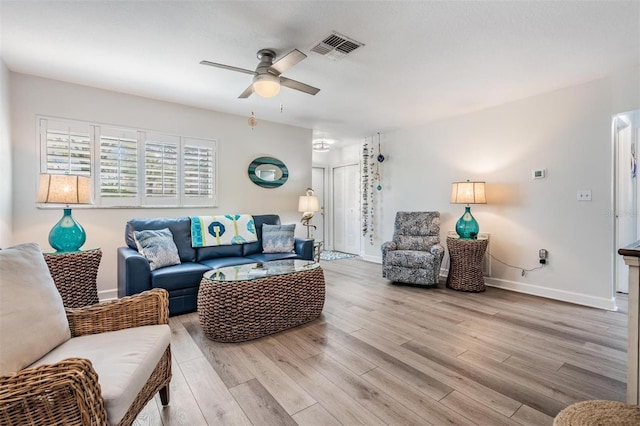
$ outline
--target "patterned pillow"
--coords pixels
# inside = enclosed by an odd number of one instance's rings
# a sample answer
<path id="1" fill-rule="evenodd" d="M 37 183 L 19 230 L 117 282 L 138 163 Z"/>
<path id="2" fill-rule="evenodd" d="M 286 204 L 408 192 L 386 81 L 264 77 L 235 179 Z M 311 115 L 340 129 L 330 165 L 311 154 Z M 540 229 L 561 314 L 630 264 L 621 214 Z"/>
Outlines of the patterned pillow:
<path id="1" fill-rule="evenodd" d="M 181 264 L 176 244 L 173 239 L 173 235 L 167 227 L 163 229 L 153 230 L 134 231 L 136 243 L 139 252 L 149 261 L 151 271 L 155 270 L 165 266 Z"/>
<path id="2" fill-rule="evenodd" d="M 295 239 L 294 235 L 295 229 L 295 224 L 285 225 L 275 225 L 263 224 L 262 231 L 262 237 L 263 253 L 289 253 L 294 252 L 294 245 Z"/>

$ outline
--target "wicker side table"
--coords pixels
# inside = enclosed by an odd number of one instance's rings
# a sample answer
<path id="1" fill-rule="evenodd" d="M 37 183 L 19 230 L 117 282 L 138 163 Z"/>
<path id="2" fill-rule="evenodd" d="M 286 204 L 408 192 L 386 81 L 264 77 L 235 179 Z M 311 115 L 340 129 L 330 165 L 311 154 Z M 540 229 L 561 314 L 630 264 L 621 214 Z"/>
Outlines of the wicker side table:
<path id="1" fill-rule="evenodd" d="M 64 306 L 68 308 L 77 308 L 98 303 L 97 282 L 96 284 L 98 270 L 102 255 L 101 249 L 93 249 L 84 251 L 56 253 L 44 253 L 44 257 L 56 286 L 62 297 Z"/>
<path id="2" fill-rule="evenodd" d="M 488 243 L 488 239 L 468 240 L 447 237 L 447 246 L 450 258 L 450 265 L 446 285 L 449 288 L 456 290 L 472 292 L 481 292 L 486 290 L 483 275 L 483 259 Z"/>

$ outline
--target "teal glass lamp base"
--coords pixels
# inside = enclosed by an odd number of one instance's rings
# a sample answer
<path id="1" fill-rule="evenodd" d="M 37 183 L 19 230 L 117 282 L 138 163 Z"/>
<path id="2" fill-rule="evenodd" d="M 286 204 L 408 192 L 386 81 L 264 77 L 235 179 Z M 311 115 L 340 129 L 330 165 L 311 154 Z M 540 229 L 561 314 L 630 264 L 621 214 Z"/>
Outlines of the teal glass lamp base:
<path id="1" fill-rule="evenodd" d="M 65 208 L 63 216 L 60 220 L 51 230 L 49 234 L 49 244 L 58 252 L 71 252 L 76 251 L 86 242 L 86 233 L 82 226 L 72 217 L 70 208 Z"/>
<path id="2" fill-rule="evenodd" d="M 461 239 L 476 239 L 479 232 L 479 227 L 478 223 L 472 215 L 470 211 L 470 207 L 466 206 L 464 215 L 456 222 L 456 231 L 460 238 Z"/>

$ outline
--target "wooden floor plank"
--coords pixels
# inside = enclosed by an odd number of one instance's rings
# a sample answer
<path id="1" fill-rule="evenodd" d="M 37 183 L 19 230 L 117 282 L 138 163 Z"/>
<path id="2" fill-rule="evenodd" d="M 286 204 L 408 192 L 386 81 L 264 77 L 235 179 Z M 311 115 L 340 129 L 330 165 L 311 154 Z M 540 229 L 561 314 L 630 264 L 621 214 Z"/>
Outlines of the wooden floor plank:
<path id="1" fill-rule="evenodd" d="M 423 425 L 425 421 L 412 411 L 408 410 L 404 406 L 394 399 L 381 389 L 348 370 L 326 354 L 321 354 L 306 360 L 310 365 L 349 395 L 376 416 L 381 419 L 387 424 L 392 425 Z"/>
<path id="2" fill-rule="evenodd" d="M 202 357 L 179 364 L 202 414 L 209 425 L 218 424 L 249 425 L 249 420 L 239 406 L 222 380 L 217 374 L 206 358 Z"/>
<path id="3" fill-rule="evenodd" d="M 342 424 L 323 407 L 320 403 L 317 403 L 293 415 L 292 417 L 299 426 L 341 426 Z"/>
<path id="4" fill-rule="evenodd" d="M 399 401 L 409 409 L 422 417 L 424 421 L 435 426 L 444 424 L 451 425 L 466 425 L 473 424 L 470 420 L 454 410 L 450 409 L 445 405 L 439 403 L 422 392 L 420 390 L 409 385 L 401 379 L 379 367 L 366 373 L 363 378 L 378 387 L 383 389 L 393 397 Z"/>
<path id="5" fill-rule="evenodd" d="M 493 426 L 514 426 L 518 423 L 511 419 L 472 399 L 457 391 L 454 391 L 440 401 L 441 404 L 463 415 L 479 425 L 487 424 Z"/>
<path id="6" fill-rule="evenodd" d="M 229 389 L 251 421 L 254 425 L 277 426 L 295 426 L 296 423 L 261 384 L 257 379 L 252 379 Z"/>
<path id="7" fill-rule="evenodd" d="M 285 410 L 289 414 L 293 414 L 315 404 L 317 402 L 307 393 L 292 379 L 288 376 L 275 364 L 254 345 L 244 345 L 238 353 L 239 359 L 270 394 Z"/>

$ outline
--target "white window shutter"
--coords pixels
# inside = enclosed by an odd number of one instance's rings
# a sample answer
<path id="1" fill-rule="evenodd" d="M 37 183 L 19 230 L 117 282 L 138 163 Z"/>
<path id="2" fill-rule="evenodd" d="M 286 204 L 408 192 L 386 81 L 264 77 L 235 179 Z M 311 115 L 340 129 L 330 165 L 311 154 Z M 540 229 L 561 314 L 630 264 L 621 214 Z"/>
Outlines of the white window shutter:
<path id="1" fill-rule="evenodd" d="M 183 170 L 182 189 L 182 197 L 181 204 L 187 206 L 200 205 L 213 206 L 217 205 L 217 179 L 215 173 L 217 169 L 216 141 L 187 138 L 183 138 L 182 145 L 182 166 Z"/>

